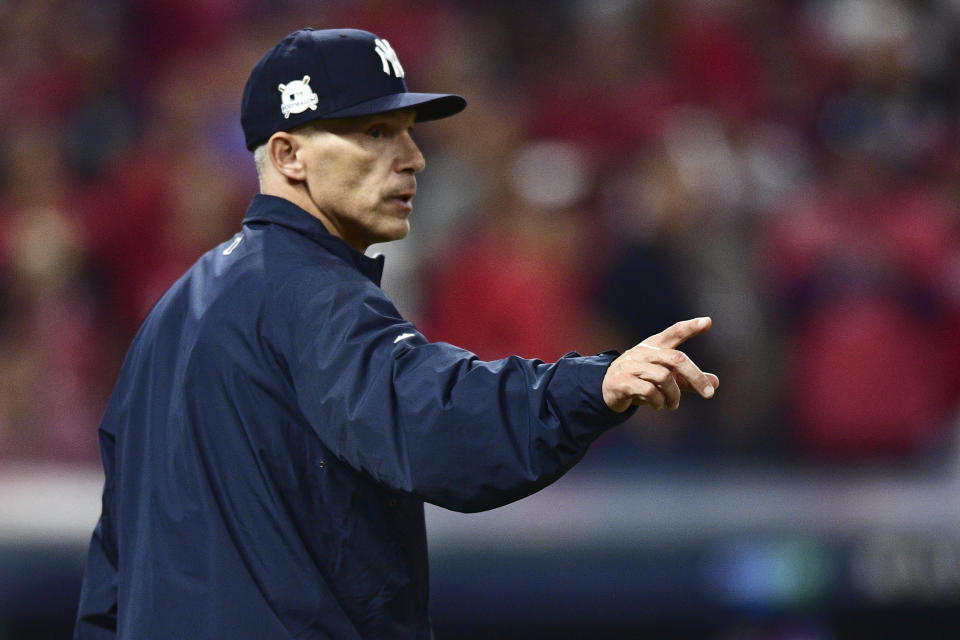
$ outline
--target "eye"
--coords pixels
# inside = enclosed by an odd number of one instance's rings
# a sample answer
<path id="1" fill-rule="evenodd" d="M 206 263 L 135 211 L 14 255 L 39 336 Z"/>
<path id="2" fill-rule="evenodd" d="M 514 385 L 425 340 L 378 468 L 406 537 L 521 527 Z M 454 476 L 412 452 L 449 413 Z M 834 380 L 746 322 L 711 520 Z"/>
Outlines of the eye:
<path id="1" fill-rule="evenodd" d="M 378 126 L 371 128 L 368 132 L 368 136 L 375 138 L 381 138 L 384 134 L 384 130 L 382 126 Z"/>

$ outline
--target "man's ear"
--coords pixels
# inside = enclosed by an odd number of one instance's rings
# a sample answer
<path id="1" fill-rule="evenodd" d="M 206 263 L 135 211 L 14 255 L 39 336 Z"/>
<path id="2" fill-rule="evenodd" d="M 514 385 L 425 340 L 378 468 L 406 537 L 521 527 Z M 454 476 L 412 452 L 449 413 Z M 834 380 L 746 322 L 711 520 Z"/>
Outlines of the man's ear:
<path id="1" fill-rule="evenodd" d="M 306 167 L 301 157 L 302 151 L 302 140 L 299 136 L 286 132 L 281 131 L 273 134 L 267 142 L 266 149 L 269 161 L 278 172 L 289 180 L 299 182 L 306 180 Z"/>

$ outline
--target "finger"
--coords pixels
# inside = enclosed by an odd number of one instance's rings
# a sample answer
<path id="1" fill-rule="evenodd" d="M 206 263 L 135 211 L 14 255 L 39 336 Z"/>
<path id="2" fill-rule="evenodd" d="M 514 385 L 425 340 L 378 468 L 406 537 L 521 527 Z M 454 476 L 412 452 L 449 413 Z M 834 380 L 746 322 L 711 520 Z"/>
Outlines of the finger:
<path id="1" fill-rule="evenodd" d="M 653 383 L 642 379 L 637 375 L 636 364 L 627 353 L 620 357 L 609 367 L 604 379 L 602 387 L 604 401 L 610 409 L 618 413 L 625 411 L 632 405 L 645 404 L 655 405 L 660 401 L 657 395 L 658 391 Z"/>
<path id="2" fill-rule="evenodd" d="M 708 317 L 702 317 L 678 322 L 663 331 L 648 338 L 641 343 L 650 347 L 674 349 L 688 339 L 701 334 L 709 330 L 712 325 L 712 319 Z"/>
<path id="3" fill-rule="evenodd" d="M 711 386 L 713 386 L 715 390 L 719 387 L 719 378 L 715 374 L 704 372 L 704 374 L 707 378 Z M 681 377 L 677 376 L 677 382 L 682 391 L 698 391 L 690 385 Z"/>
<path id="4" fill-rule="evenodd" d="M 676 376 L 676 382 L 691 390 L 695 391 L 705 398 L 713 397 L 716 388 L 713 384 L 713 380 L 701 371 L 693 361 L 683 352 L 671 349 L 659 349 L 650 357 L 650 361 L 667 368 Z"/>
<path id="5" fill-rule="evenodd" d="M 604 378 L 602 388 L 604 401 L 611 410 L 619 413 L 634 405 L 646 404 L 658 409 L 668 406 L 673 410 L 679 406 L 679 390 L 694 390 L 709 398 L 720 383 L 716 375 L 703 373 L 681 352 L 641 344 L 621 356 L 609 368 Z M 697 379 L 702 386 L 698 387 L 690 379 Z M 652 360 L 664 361 L 671 365 L 662 365 Z M 686 369 L 685 375 L 677 370 Z M 697 371 L 703 378 L 697 378 Z"/>
<path id="6" fill-rule="evenodd" d="M 634 385 L 633 400 L 632 404 L 636 405 L 645 404 L 649 405 L 658 410 L 662 409 L 667 405 L 667 401 L 661 390 L 652 382 L 638 378 Z"/>
<path id="7" fill-rule="evenodd" d="M 664 397 L 665 406 L 671 410 L 675 410 L 679 408 L 681 397 L 681 391 L 678 384 L 673 375 L 669 375 L 668 379 L 662 383 L 656 385 L 658 389 Z"/>
<path id="8" fill-rule="evenodd" d="M 639 378 L 647 381 L 655 385 L 664 399 L 664 406 L 673 410 L 679 407 L 681 396 L 681 390 L 676 379 L 673 371 L 665 366 L 653 363 L 647 363 L 647 365 L 635 374 Z"/>

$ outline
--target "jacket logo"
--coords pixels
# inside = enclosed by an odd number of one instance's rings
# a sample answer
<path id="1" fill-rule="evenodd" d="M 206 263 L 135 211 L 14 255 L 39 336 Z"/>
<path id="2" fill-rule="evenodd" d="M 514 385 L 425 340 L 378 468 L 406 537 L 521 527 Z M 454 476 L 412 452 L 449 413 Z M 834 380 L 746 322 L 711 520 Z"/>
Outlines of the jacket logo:
<path id="1" fill-rule="evenodd" d="M 222 251 L 222 255 L 227 256 L 232 254 L 233 252 L 239 245 L 243 239 L 242 233 L 237 235 L 230 245 Z"/>
<path id="2" fill-rule="evenodd" d="M 396 344 L 403 340 L 405 340 L 409 338 L 414 337 L 416 334 L 408 332 L 407 333 L 403 333 L 397 336 L 394 341 L 394 344 Z"/>
<path id="3" fill-rule="evenodd" d="M 374 40 L 375 46 L 375 51 L 380 57 L 382 64 L 383 72 L 389 75 L 392 67 L 393 75 L 398 78 L 404 78 L 404 71 L 396 53 L 388 42 L 388 41 L 378 38 Z"/>
<path id="4" fill-rule="evenodd" d="M 318 96 L 309 86 L 310 79 L 310 75 L 306 75 L 300 80 L 295 80 L 285 84 L 279 84 L 278 89 L 281 93 L 281 110 L 285 119 L 289 117 L 291 113 L 296 114 L 301 113 L 308 109 L 317 110 Z"/>

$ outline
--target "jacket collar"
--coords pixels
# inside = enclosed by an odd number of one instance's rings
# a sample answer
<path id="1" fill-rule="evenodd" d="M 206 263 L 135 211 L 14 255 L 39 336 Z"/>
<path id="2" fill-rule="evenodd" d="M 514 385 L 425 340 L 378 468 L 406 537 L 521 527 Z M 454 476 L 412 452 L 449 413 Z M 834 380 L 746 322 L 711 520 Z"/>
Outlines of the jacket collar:
<path id="1" fill-rule="evenodd" d="M 340 238 L 331 234 L 324 226 L 321 221 L 290 201 L 280 197 L 262 194 L 257 194 L 249 206 L 243 221 L 244 225 L 253 222 L 264 222 L 276 224 L 289 228 L 306 236 L 324 248 L 352 265 L 365 276 L 379 286 L 384 266 L 384 256 L 368 257 L 349 246 Z"/>

